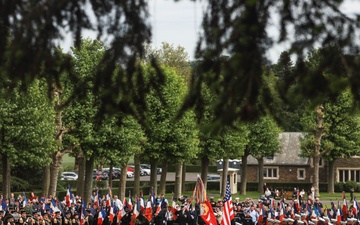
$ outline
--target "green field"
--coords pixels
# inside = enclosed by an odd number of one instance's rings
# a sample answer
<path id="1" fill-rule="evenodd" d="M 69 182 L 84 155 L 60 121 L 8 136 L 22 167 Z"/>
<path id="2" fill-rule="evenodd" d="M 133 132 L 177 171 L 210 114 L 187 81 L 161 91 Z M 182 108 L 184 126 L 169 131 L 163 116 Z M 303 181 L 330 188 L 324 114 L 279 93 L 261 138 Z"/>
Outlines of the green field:
<path id="1" fill-rule="evenodd" d="M 69 154 L 65 154 L 63 157 L 62 165 L 63 169 L 69 170 L 70 168 L 70 171 L 72 167 L 73 169 L 75 162 L 75 158 L 70 156 Z"/>

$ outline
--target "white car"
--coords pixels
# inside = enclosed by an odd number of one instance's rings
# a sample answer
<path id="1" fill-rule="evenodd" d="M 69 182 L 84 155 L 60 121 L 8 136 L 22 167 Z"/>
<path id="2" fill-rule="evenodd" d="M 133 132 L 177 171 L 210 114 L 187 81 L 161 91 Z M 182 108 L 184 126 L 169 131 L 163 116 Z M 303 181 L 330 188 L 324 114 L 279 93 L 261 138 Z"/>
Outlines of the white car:
<path id="1" fill-rule="evenodd" d="M 61 172 L 61 176 L 60 180 L 78 180 L 78 174 L 75 172 L 63 172 L 62 174 Z"/>
<path id="2" fill-rule="evenodd" d="M 146 169 L 149 170 L 149 174 L 150 176 L 151 165 L 147 164 L 140 164 L 140 166 L 142 169 Z M 162 172 L 162 168 L 159 168 L 158 166 L 157 170 L 157 174 L 161 174 Z"/>
<path id="3" fill-rule="evenodd" d="M 142 169 L 142 173 L 145 177 L 146 176 L 151 174 L 151 169 L 143 165 L 140 165 L 141 171 Z"/>
<path id="4" fill-rule="evenodd" d="M 130 171 L 127 171 L 127 178 L 131 178 L 134 177 L 134 173 Z"/>

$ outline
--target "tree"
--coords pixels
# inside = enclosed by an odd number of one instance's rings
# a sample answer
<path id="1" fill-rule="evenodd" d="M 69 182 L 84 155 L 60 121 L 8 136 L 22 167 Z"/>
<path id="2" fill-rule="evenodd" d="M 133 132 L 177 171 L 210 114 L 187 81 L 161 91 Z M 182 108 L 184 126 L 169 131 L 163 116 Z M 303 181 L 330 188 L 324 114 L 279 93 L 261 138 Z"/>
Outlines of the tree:
<path id="1" fill-rule="evenodd" d="M 145 150 L 143 156 L 150 160 L 151 166 L 151 185 L 155 193 L 157 193 L 157 187 L 156 172 L 157 162 L 161 159 L 172 159 L 172 164 L 181 164 L 183 162 L 196 156 L 198 149 L 198 132 L 193 112 L 189 111 L 180 119 L 175 119 L 178 111 L 181 106 L 182 102 L 187 90 L 184 80 L 172 69 L 164 66 L 163 71 L 166 77 L 164 85 L 160 87 L 161 95 L 164 99 L 160 99 L 156 93 L 155 89 L 151 90 L 149 95 L 146 96 L 146 98 L 148 109 L 148 118 L 146 130 L 145 130 L 147 141 L 144 146 Z M 148 73 L 152 73 L 156 72 L 152 68 L 147 67 L 145 68 Z M 180 197 L 177 192 L 174 197 Z M 176 184 L 181 185 L 181 181 Z M 181 174 L 180 169 L 177 173 Z"/>
<path id="2" fill-rule="evenodd" d="M 273 102 L 269 101 L 258 102 L 259 97 L 267 97 L 259 92 L 265 84 L 261 78 L 264 72 L 264 65 L 268 64 L 266 55 L 268 51 L 275 43 L 290 42 L 288 51 L 297 57 L 297 62 L 294 71 L 294 77 L 287 82 L 285 86 L 290 86 L 296 79 L 304 89 L 298 93 L 298 97 L 320 100 L 318 97 L 326 93 L 338 94 L 348 86 L 351 86 L 353 92 L 358 93 L 352 83 L 358 83 L 355 78 L 344 77 L 340 70 L 346 69 L 351 73 L 358 70 L 359 62 L 355 57 L 345 57 L 342 53 L 334 51 L 327 55 L 323 65 L 331 67 L 338 72 L 325 83 L 313 82 L 318 78 L 315 74 L 308 75 L 304 80 L 304 62 L 307 52 L 314 48 L 315 43 L 320 46 L 337 45 L 342 52 L 356 47 L 352 34 L 360 24 L 359 15 L 355 18 L 351 18 L 342 13 L 339 9 L 343 1 L 301 1 L 266 1 L 262 0 L 252 1 L 233 1 L 221 0 L 219 1 L 209 1 L 208 7 L 203 18 L 203 29 L 196 51 L 196 58 L 199 63 L 199 78 L 192 82 L 191 90 L 184 104 L 183 110 L 194 107 L 198 110 L 205 110 L 200 107 L 203 101 L 200 87 L 203 82 L 220 96 L 221 101 L 215 103 L 216 116 L 213 121 L 218 121 L 217 125 L 228 125 L 239 118 L 244 121 L 254 120 L 269 111 Z M 267 29 L 275 22 L 280 25 L 280 34 L 277 38 L 271 37 Z M 270 16 L 274 10 L 279 12 L 279 20 L 273 21 L 274 17 Z M 222 60 L 224 53 L 228 56 L 226 60 Z M 295 29 L 289 32 L 290 27 Z M 340 80 L 343 85 L 338 85 Z M 357 96 L 353 96 L 358 100 Z"/>
<path id="3" fill-rule="evenodd" d="M 10 187 L 11 167 L 20 164 L 26 164 L 34 168 L 38 169 L 50 163 L 50 159 L 46 156 L 50 154 L 53 149 L 53 135 L 55 131 L 54 121 L 55 117 L 52 106 L 52 102 L 47 99 L 46 88 L 43 81 L 37 80 L 31 84 L 25 93 L 20 91 L 22 85 L 17 85 L 16 89 L 0 88 L 0 100 L 1 104 L 0 115 L 0 154 L 2 159 L 3 173 L 3 191 L 4 197 L 9 197 L 10 193 Z"/>
<path id="4" fill-rule="evenodd" d="M 105 48 L 104 44 L 96 40 L 84 39 L 81 44 L 81 48 L 72 48 L 73 53 L 73 61 L 76 71 L 75 69 L 76 80 L 69 79 L 74 88 L 78 83 L 86 82 L 86 85 L 83 86 L 82 93 L 86 95 L 81 101 L 71 102 L 71 110 L 67 110 L 63 113 L 64 123 L 72 126 L 73 128 L 68 137 L 78 140 L 77 148 L 80 149 L 85 161 L 84 199 L 89 202 L 92 191 L 94 163 L 98 157 L 101 157 L 103 150 L 103 139 L 108 129 L 108 120 L 104 120 L 100 125 L 96 120 L 96 114 L 100 111 L 99 101 L 99 97 L 95 95 L 91 92 L 91 89 L 94 84 L 91 78 L 95 76 L 95 73 L 98 63 L 102 58 L 106 48 Z"/>
<path id="5" fill-rule="evenodd" d="M 318 101 L 308 101 L 308 108 L 309 110 L 305 112 L 301 119 L 305 132 L 307 132 L 302 143 L 303 155 L 309 157 L 313 157 L 314 171 L 314 180 L 315 194 L 318 195 L 319 175 L 319 162 L 321 157 L 325 157 L 327 155 L 333 155 L 331 153 L 334 149 L 334 144 L 333 140 L 324 138 L 331 133 L 330 128 L 337 119 L 332 121 L 325 119 L 333 113 L 329 110 L 333 108 L 324 104 L 337 103 L 337 105 L 334 109 L 344 107 L 346 105 L 335 102 L 338 101 L 341 94 L 337 95 L 328 91 L 318 96 Z M 343 68 L 337 68 L 326 66 L 327 56 L 330 53 L 340 52 L 337 46 L 328 46 L 328 47 L 315 50 L 310 53 L 303 69 L 306 75 L 301 79 L 308 79 L 306 77 L 310 78 L 310 81 L 319 83 L 319 89 L 323 88 L 323 84 L 329 82 L 336 73 L 347 73 Z M 298 91 L 307 88 L 300 85 L 294 85 L 292 92 L 293 96 Z M 338 133 L 334 134 L 341 136 L 346 139 L 347 138 L 354 140 L 354 138 L 350 136 L 346 137 L 346 133 L 342 134 Z M 314 106 L 315 102 L 322 102 Z M 351 117 L 349 114 L 343 116 Z M 312 78 L 316 78 L 316 80 L 312 80 Z M 341 81 L 338 85 L 342 85 Z M 336 126 L 339 127 L 338 122 Z M 351 123 L 354 125 L 357 123 Z"/>
<path id="6" fill-rule="evenodd" d="M 257 121 L 250 124 L 249 127 L 250 131 L 249 138 L 249 142 L 247 148 L 251 150 L 251 155 L 258 160 L 258 169 L 259 173 L 258 175 L 259 179 L 258 184 L 258 192 L 263 192 L 263 172 L 262 174 L 263 168 L 263 157 L 270 156 L 276 154 L 280 149 L 280 145 L 279 134 L 282 132 L 276 123 L 270 116 L 266 116 L 261 118 Z"/>
<path id="7" fill-rule="evenodd" d="M 247 144 L 249 140 L 248 137 L 249 132 L 248 127 L 244 124 L 239 123 L 236 127 L 231 129 L 225 128 L 218 138 L 220 142 L 218 153 L 219 159 L 221 154 L 223 159 L 224 157 L 222 183 L 221 192 L 221 196 L 225 198 L 226 188 L 227 174 L 228 166 L 228 162 L 227 162 L 229 158 L 237 158 L 242 155 Z"/>
<path id="8" fill-rule="evenodd" d="M 158 49 L 154 49 L 149 45 L 146 46 L 145 57 L 144 62 L 149 64 L 154 57 L 160 66 L 164 68 L 170 68 L 174 70 L 176 74 L 182 78 L 188 86 L 191 78 L 191 67 L 189 61 L 189 56 L 184 47 L 179 46 L 175 47 L 173 45 L 163 42 L 161 47 Z M 162 165 L 163 171 L 160 180 L 160 192 L 165 193 L 166 178 L 167 170 L 168 159 L 165 154 L 160 154 L 160 159 L 156 162 Z M 181 181 L 185 179 L 186 169 L 185 163 L 183 163 L 182 172 L 182 177 Z M 155 180 L 156 173 L 151 173 L 151 180 Z M 185 187 L 184 182 L 182 182 L 182 186 Z M 154 162 L 152 159 L 150 162 Z M 155 164 L 151 166 L 153 167 Z"/>
<path id="9" fill-rule="evenodd" d="M 329 161 L 328 192 L 333 193 L 334 191 L 334 161 L 341 157 L 351 157 L 359 154 L 359 133 L 360 123 L 358 111 L 353 111 L 351 93 L 346 91 L 340 95 L 335 102 L 324 100 L 324 104 L 317 108 L 316 112 L 308 112 L 303 118 L 302 122 L 308 128 L 307 131 L 309 131 L 302 142 L 303 151 L 302 155 L 313 158 L 314 168 L 314 174 L 315 180 L 314 185 L 316 190 L 318 179 L 318 165 L 316 162 L 321 159 Z M 317 127 L 314 118 L 315 113 L 317 114 L 317 122 L 322 118 L 322 131 L 319 122 Z M 315 195 L 319 195 L 317 191 Z M 321 140 L 319 137 L 321 134 Z"/>
<path id="10" fill-rule="evenodd" d="M 98 30 L 99 38 L 109 38 L 109 47 L 95 69 L 95 76 L 90 79 L 94 80 L 92 91 L 100 98 L 100 110 L 98 114 L 114 114 L 121 112 L 134 115 L 142 121 L 146 111 L 145 97 L 151 87 L 157 88 L 164 78 L 159 70 L 153 81 L 146 85 L 142 82 L 141 66 L 136 62 L 145 55 L 144 44 L 151 41 L 151 30 L 148 21 L 148 6 L 146 1 L 108 1 L 104 4 L 100 4 L 96 1 L 65 1 L 60 4 L 52 4 L 52 1 L 47 0 L 35 3 L 24 1 L 12 1 L 1 4 L 0 37 L 0 76 L 9 79 L 8 85 L 14 88 L 20 79 L 24 85 L 29 85 L 35 78 L 42 77 L 46 78 L 50 88 L 55 83 L 59 84 L 61 72 L 68 71 L 71 75 L 74 68 L 69 60 L 61 61 L 55 51 L 56 43 L 66 35 L 65 30 L 75 38 L 75 47 L 80 47 L 82 31 L 86 29 Z M 265 112 L 271 102 L 262 102 L 260 107 L 256 107 L 259 90 L 263 84 L 261 78 L 263 65 L 267 63 L 267 51 L 274 45 L 289 42 L 289 52 L 296 54 L 299 62 L 304 59 L 304 53 L 316 45 L 324 46 L 328 44 L 338 45 L 341 49 L 355 55 L 359 47 L 358 42 L 359 14 L 352 17 L 343 14 L 339 9 L 345 0 L 307 1 L 284 1 L 280 0 L 232 1 L 223 0 L 217 1 L 209 0 L 202 24 L 203 30 L 199 39 L 196 58 L 200 60 L 201 78 L 192 83 L 190 93 L 184 106 L 183 111 L 201 103 L 199 83 L 205 83 L 216 92 L 221 100 L 215 106 L 217 124 L 230 124 L 238 119 L 250 120 Z M 338 73 L 320 89 L 317 82 L 308 84 L 304 79 L 300 81 L 301 85 L 308 87 L 309 91 L 300 93 L 305 98 L 315 98 L 323 92 L 341 93 L 347 86 L 351 87 L 353 93 L 360 93 L 357 85 L 351 85 L 359 82 L 357 76 L 350 76 L 345 79 L 345 85 L 333 87 L 342 77 Z M 335 57 L 339 55 L 329 54 L 326 65 L 346 65 L 351 74 L 359 65 L 355 58 Z M 74 91 L 74 98 L 86 98 L 82 87 L 87 85 L 87 81 L 77 82 Z M 278 24 L 280 28 L 279 36 L 274 37 L 270 36 L 268 29 L 273 24 Z M 222 67 L 220 59 L 224 53 L 229 56 L 226 64 Z M 54 71 L 51 77 L 40 72 L 43 65 L 47 71 Z M 301 77 L 301 62 L 296 69 L 296 77 Z M 219 74 L 223 74 L 225 82 L 219 83 Z M 278 17 L 269 16 L 275 11 L 280 12 Z M 140 79 L 125 79 L 132 77 L 137 73 Z M 118 63 L 124 67 L 120 70 L 116 71 Z M 358 101 L 360 96 L 354 94 L 354 98 Z M 313 95 L 312 90 L 320 90 Z M 95 14 L 95 19 L 88 17 Z M 116 73 L 116 79 L 112 76 Z"/>
<path id="11" fill-rule="evenodd" d="M 150 45 L 146 45 L 146 52 L 145 59 L 147 62 L 151 62 L 151 59 L 154 57 L 160 65 L 168 67 L 173 68 L 179 76 L 183 77 L 186 83 L 189 84 L 191 77 L 191 67 L 189 61 L 189 56 L 184 47 L 180 46 L 174 47 L 173 45 L 166 42 L 162 42 L 162 46 L 158 49 L 152 49 Z"/>
<path id="12" fill-rule="evenodd" d="M 123 115 L 125 117 L 121 119 L 124 122 L 121 124 L 116 123 L 117 118 L 111 118 L 104 124 L 103 128 L 100 132 L 102 136 L 101 141 L 101 151 L 98 156 L 103 160 L 103 164 L 106 163 L 110 165 L 111 167 L 117 165 L 127 165 L 127 163 L 131 157 L 140 153 L 143 151 L 142 147 L 146 139 L 145 134 L 141 127 L 134 118 L 128 115 L 127 116 Z M 139 194 L 139 186 L 136 188 L 134 184 L 134 190 L 133 194 Z M 124 185 L 121 183 L 126 183 L 126 179 L 121 179 L 119 186 Z M 109 186 L 111 186 L 110 179 L 109 180 Z M 121 114 L 117 116 L 122 116 Z"/>

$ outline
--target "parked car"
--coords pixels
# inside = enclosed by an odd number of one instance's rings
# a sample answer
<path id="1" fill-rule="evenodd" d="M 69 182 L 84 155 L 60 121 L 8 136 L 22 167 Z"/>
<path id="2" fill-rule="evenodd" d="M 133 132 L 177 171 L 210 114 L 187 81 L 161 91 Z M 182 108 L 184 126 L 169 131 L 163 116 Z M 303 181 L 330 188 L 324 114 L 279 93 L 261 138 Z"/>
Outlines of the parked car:
<path id="1" fill-rule="evenodd" d="M 207 177 L 207 181 L 220 181 L 220 175 L 218 174 L 208 174 Z"/>
<path id="2" fill-rule="evenodd" d="M 140 176 L 143 176 L 150 175 L 150 170 L 144 169 L 140 167 Z M 135 172 L 135 166 L 130 166 L 128 167 L 132 168 L 133 172 Z"/>
<path id="3" fill-rule="evenodd" d="M 147 164 L 140 164 L 140 165 L 142 168 L 151 170 L 151 165 Z M 162 172 L 162 168 L 159 168 L 158 166 L 157 170 L 157 174 L 161 174 Z M 150 176 L 150 171 L 149 174 Z"/>
<path id="4" fill-rule="evenodd" d="M 96 180 L 107 180 L 109 177 L 107 173 L 103 171 L 99 170 L 93 170 L 93 179 Z"/>
<path id="5" fill-rule="evenodd" d="M 113 168 L 112 173 L 112 179 L 120 179 L 121 175 L 121 170 L 118 168 Z M 103 168 L 103 170 L 102 171 L 108 175 L 109 178 L 110 176 L 109 177 L 110 168 Z"/>
<path id="6" fill-rule="evenodd" d="M 61 172 L 61 176 L 60 180 L 78 180 L 78 174 L 75 172 L 63 172 L 62 174 Z"/>
<path id="7" fill-rule="evenodd" d="M 127 172 L 127 178 L 131 178 L 134 177 L 134 172 L 128 171 Z"/>

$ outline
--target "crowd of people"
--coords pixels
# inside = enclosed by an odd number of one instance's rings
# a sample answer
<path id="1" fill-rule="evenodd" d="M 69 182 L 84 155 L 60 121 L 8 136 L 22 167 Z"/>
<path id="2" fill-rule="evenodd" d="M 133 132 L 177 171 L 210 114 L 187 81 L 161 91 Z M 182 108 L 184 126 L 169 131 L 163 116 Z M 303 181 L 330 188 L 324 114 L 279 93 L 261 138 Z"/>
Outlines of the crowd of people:
<path id="1" fill-rule="evenodd" d="M 85 204 L 80 196 L 68 195 L 61 201 L 51 195 L 38 197 L 32 192 L 28 200 L 24 193 L 16 197 L 12 193 L 10 198 L 0 198 L 0 225 L 121 225 L 208 225 L 201 217 L 202 212 L 201 205 L 184 196 L 178 199 L 167 200 L 163 195 L 156 197 L 152 195 L 146 202 L 141 198 L 126 198 L 122 201 L 116 196 L 107 195 L 100 198 L 95 191 L 89 204 Z M 287 200 L 283 194 L 279 197 L 273 192 L 269 192 L 269 188 L 264 187 L 264 195 L 255 200 L 247 198 L 242 201 L 236 197 L 232 202 L 232 210 L 231 225 L 238 225 L 324 225 L 339 224 L 357 225 L 360 212 L 356 198 L 349 207 L 345 200 L 340 204 L 331 203 L 331 207 L 326 208 L 311 192 L 303 194 L 304 190 L 294 189 L 291 200 Z M 219 199 L 215 202 L 214 197 L 210 197 L 211 210 L 215 217 L 218 225 L 222 224 L 224 205 L 224 199 Z"/>

